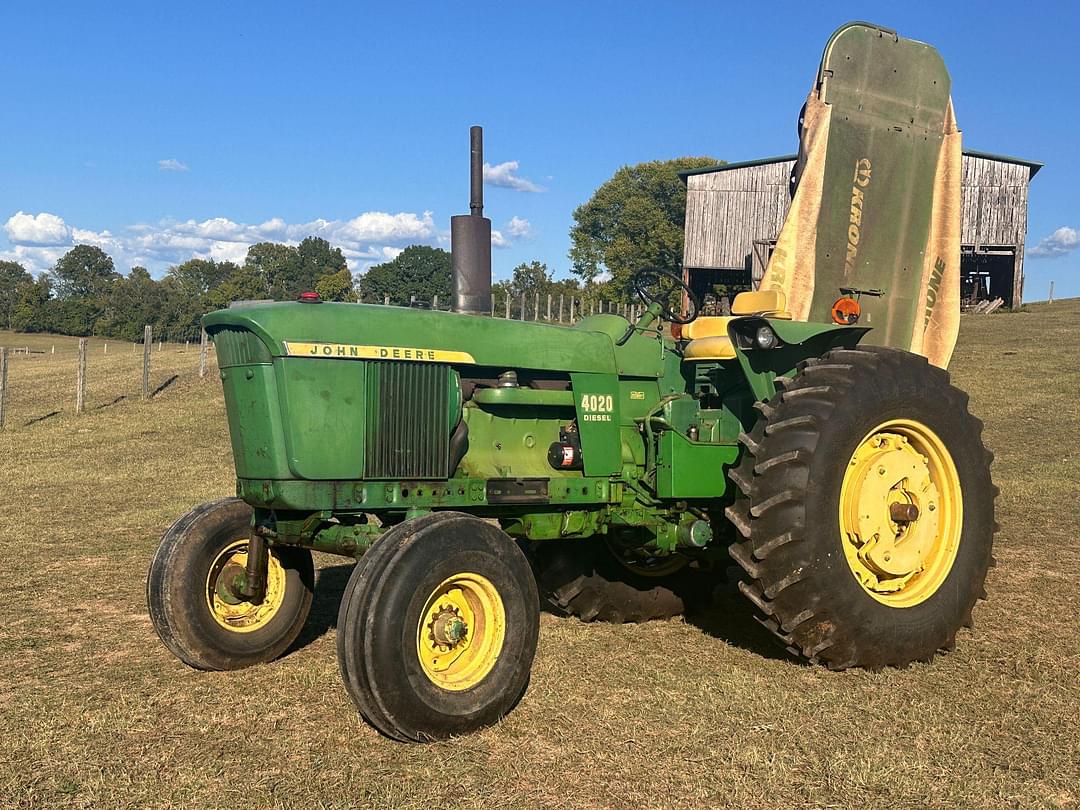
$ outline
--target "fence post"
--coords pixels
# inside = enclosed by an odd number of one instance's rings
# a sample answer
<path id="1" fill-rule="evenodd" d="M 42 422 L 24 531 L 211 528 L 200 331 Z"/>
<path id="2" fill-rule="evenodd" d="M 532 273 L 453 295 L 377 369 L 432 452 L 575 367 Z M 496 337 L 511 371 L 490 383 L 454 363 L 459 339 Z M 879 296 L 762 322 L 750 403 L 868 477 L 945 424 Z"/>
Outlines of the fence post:
<path id="1" fill-rule="evenodd" d="M 107 350 L 108 346 L 107 341 L 105 343 L 104 341 L 103 354 L 107 355 Z"/>
<path id="2" fill-rule="evenodd" d="M 510 319 L 511 309 L 511 301 L 510 294 L 507 292 L 505 302 L 505 319 Z"/>
<path id="3" fill-rule="evenodd" d="M 416 297 L 414 293 L 413 295 L 410 295 L 409 305 L 411 309 L 415 304 Z"/>
<path id="4" fill-rule="evenodd" d="M 558 316 L 558 320 L 561 324 L 563 322 L 564 312 L 564 294 L 560 293 L 559 297 Z"/>
<path id="5" fill-rule="evenodd" d="M 552 319 L 552 294 L 548 293 L 547 296 L 546 321 L 550 323 Z"/>
<path id="6" fill-rule="evenodd" d="M 143 342 L 144 348 L 142 386 L 142 395 L 144 400 L 149 399 L 150 391 L 149 383 L 152 346 L 153 347 L 152 328 L 149 324 L 144 327 L 144 340 Z"/>
<path id="7" fill-rule="evenodd" d="M 4 428 L 5 412 L 5 394 L 7 386 L 8 362 L 8 349 L 0 346 L 0 430 Z"/>
<path id="8" fill-rule="evenodd" d="M 76 399 L 76 414 L 81 414 L 84 409 L 86 374 L 86 362 L 87 338 L 80 338 L 78 346 L 77 380 Z"/>
<path id="9" fill-rule="evenodd" d="M 569 303 L 569 323 L 573 325 L 574 319 L 575 298 L 571 295 Z"/>
<path id="10" fill-rule="evenodd" d="M 1050 280 L 1049 291 L 1047 303 L 1051 305 L 1053 301 L 1054 289 L 1054 280 Z"/>
<path id="11" fill-rule="evenodd" d="M 204 379 L 206 375 L 206 370 L 208 347 L 208 335 L 205 328 L 201 329 L 200 344 L 199 377 L 200 379 Z"/>
<path id="12" fill-rule="evenodd" d="M 534 295 L 534 321 L 540 320 L 539 316 L 540 312 L 540 294 L 537 290 Z"/>
<path id="13" fill-rule="evenodd" d="M 383 303 L 385 307 L 390 305 L 390 296 L 388 295 L 384 295 L 384 299 Z"/>
<path id="14" fill-rule="evenodd" d="M 439 309 L 439 295 L 435 294 L 432 301 L 432 309 L 436 311 Z"/>

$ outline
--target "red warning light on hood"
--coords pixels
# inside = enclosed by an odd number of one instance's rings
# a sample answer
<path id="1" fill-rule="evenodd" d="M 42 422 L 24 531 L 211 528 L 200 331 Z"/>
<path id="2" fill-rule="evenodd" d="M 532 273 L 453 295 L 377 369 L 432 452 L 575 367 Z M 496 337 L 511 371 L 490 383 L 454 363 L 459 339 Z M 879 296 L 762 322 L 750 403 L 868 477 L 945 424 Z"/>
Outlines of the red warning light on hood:
<path id="1" fill-rule="evenodd" d="M 300 294 L 298 301 L 302 303 L 320 303 L 323 301 L 317 292 L 309 291 Z"/>

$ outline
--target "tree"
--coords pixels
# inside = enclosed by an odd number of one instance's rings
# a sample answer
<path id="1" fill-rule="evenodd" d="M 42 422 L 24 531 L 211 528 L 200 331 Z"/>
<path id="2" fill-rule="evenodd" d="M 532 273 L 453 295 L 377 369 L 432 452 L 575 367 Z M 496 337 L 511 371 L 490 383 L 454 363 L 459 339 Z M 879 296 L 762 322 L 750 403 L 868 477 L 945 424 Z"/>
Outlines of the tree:
<path id="1" fill-rule="evenodd" d="M 16 331 L 33 332 L 41 332 L 50 330 L 49 315 L 49 307 L 52 290 L 52 281 L 46 274 L 42 274 L 36 281 L 24 287 L 12 314 L 11 325 Z"/>
<path id="2" fill-rule="evenodd" d="M 345 267 L 334 273 L 322 275 L 315 283 L 315 290 L 323 300 L 349 302 L 355 301 L 356 297 L 352 275 L 348 268 Z"/>
<path id="3" fill-rule="evenodd" d="M 607 272 L 621 297 L 629 296 L 629 277 L 640 268 L 658 268 L 681 274 L 682 265 L 686 191 L 679 172 L 718 164 L 717 160 L 707 157 L 684 157 L 665 161 L 654 161 L 620 168 L 612 178 L 599 187 L 590 200 L 575 210 L 573 216 L 575 223 L 570 230 L 572 271 L 588 283 Z"/>
<path id="4" fill-rule="evenodd" d="M 415 295 L 417 299 L 430 301 L 435 294 L 445 301 L 451 293 L 451 257 L 447 251 L 429 246 L 415 245 L 406 248 L 395 259 L 372 267 L 365 273 L 360 282 L 361 295 L 364 300 L 381 302 L 388 294 L 393 304 L 408 304 L 411 296 Z"/>
<path id="5" fill-rule="evenodd" d="M 255 244 L 249 247 L 243 267 L 261 279 L 263 288 L 261 297 L 283 298 L 285 289 L 290 279 L 297 274 L 299 259 L 295 248 L 282 244 L 265 242 Z"/>
<path id="6" fill-rule="evenodd" d="M 33 284 L 33 278 L 20 264 L 10 261 L 0 261 L 0 329 L 11 329 L 13 313 L 25 289 Z"/>
<path id="7" fill-rule="evenodd" d="M 145 267 L 135 266 L 127 277 L 122 277 L 114 283 L 105 312 L 98 323 L 96 331 L 101 335 L 136 342 L 142 340 L 144 327 L 149 324 L 159 329 L 166 298 L 166 293 L 161 284 L 152 279 Z"/>
<path id="8" fill-rule="evenodd" d="M 99 299 L 107 295 L 111 284 L 120 276 L 115 270 L 113 260 L 97 246 L 77 245 L 58 260 L 52 271 L 56 296 L 61 299 L 76 298 Z"/>
<path id="9" fill-rule="evenodd" d="M 320 280 L 326 276 L 336 277 L 336 281 L 328 283 L 335 289 L 342 290 L 343 273 L 348 274 L 347 264 L 344 256 L 339 248 L 333 247 L 324 239 L 309 235 L 296 248 L 298 259 L 298 273 L 287 293 L 289 298 L 295 297 L 306 291 L 318 290 Z M 349 274 L 348 289 L 351 293 L 352 280 Z"/>

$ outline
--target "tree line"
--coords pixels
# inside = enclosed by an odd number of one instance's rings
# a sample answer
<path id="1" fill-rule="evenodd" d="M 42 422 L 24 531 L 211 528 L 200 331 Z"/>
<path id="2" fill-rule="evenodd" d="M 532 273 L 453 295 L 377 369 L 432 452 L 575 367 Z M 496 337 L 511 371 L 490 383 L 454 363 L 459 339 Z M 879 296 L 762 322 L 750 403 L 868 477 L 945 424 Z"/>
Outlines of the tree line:
<path id="1" fill-rule="evenodd" d="M 17 262 L 0 261 L 0 329 L 141 340 L 145 324 L 153 325 L 155 334 L 176 342 L 198 338 L 201 316 L 235 301 L 257 299 L 291 300 L 311 289 L 328 301 L 390 302 L 398 306 L 438 299 L 448 305 L 451 291 L 450 253 L 424 244 L 407 247 L 394 259 L 372 267 L 355 281 L 340 249 L 313 235 L 296 245 L 261 243 L 250 246 L 242 263 L 195 258 L 169 268 L 161 279 L 154 279 L 144 267 L 134 266 L 126 276 L 118 272 L 111 257 L 94 245 L 76 245 L 36 279 Z M 638 268 L 655 267 L 679 272 L 682 264 L 682 230 L 687 196 L 679 172 L 717 163 L 713 158 L 681 158 L 622 167 L 574 212 L 570 253 L 572 278 L 556 280 L 544 262 L 520 263 L 508 279 L 492 285 L 497 313 L 502 313 L 509 295 L 512 317 L 518 317 L 523 297 L 531 308 L 537 296 L 574 297 L 588 305 L 602 300 L 625 304 L 631 297 L 629 279 Z"/>

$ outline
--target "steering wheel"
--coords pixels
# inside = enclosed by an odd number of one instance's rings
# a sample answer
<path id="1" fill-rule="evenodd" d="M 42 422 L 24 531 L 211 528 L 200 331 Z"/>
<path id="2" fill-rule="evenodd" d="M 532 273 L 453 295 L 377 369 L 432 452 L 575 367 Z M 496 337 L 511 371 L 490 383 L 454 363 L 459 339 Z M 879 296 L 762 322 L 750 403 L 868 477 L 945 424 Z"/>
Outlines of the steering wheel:
<path id="1" fill-rule="evenodd" d="M 634 273 L 630 281 L 635 292 L 647 305 L 656 304 L 659 308 L 661 317 L 671 323 L 684 325 L 693 322 L 698 316 L 701 309 L 701 301 L 699 297 L 681 277 L 672 272 L 656 268 L 645 268 Z M 669 303 L 671 297 L 676 291 L 685 292 L 689 303 L 688 313 L 683 315 L 673 312 Z"/>

